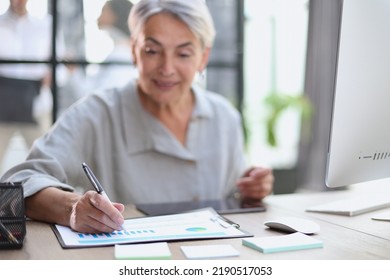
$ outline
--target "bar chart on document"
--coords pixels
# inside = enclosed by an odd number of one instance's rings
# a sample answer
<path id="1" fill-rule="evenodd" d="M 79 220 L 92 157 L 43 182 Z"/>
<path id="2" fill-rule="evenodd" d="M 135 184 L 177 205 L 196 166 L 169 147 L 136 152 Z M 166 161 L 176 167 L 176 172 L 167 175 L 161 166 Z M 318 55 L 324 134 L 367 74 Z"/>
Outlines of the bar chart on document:
<path id="1" fill-rule="evenodd" d="M 76 232 L 67 227 L 56 225 L 55 231 L 63 247 L 86 247 L 130 243 L 137 243 L 159 241 L 194 239 L 240 237 L 247 236 L 247 234 L 236 227 L 229 223 L 213 211 L 206 209 L 201 211 L 196 211 L 187 213 L 131 219 L 126 219 L 122 226 L 124 230 L 107 233 L 88 234 Z"/>

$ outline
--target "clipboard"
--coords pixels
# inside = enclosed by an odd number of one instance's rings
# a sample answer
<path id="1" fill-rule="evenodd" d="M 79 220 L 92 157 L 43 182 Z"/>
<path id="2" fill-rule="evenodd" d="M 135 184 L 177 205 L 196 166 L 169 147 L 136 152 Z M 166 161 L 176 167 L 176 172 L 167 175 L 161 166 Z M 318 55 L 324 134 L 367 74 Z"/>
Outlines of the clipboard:
<path id="1" fill-rule="evenodd" d="M 52 225 L 52 228 L 62 248 L 80 248 L 93 247 L 112 246 L 116 244 L 131 244 L 157 242 L 198 240 L 252 237 L 253 235 L 241 229 L 238 224 L 231 221 L 221 216 L 212 208 L 206 208 L 184 213 L 126 219 L 123 225 L 123 230 L 110 233 L 86 234 L 73 231 L 71 228 L 59 225 Z"/>

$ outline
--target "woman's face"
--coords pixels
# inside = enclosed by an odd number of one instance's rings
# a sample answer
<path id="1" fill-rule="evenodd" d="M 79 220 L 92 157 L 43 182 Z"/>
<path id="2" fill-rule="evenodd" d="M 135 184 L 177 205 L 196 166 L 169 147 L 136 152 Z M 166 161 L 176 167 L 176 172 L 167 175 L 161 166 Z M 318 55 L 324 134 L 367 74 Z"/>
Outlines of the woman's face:
<path id="1" fill-rule="evenodd" d="M 134 42 L 132 47 L 133 57 L 139 71 L 139 86 L 141 91 L 160 104 L 168 104 L 177 100 L 184 95 L 190 93 L 191 84 L 197 71 L 202 71 L 206 65 L 209 53 L 209 49 L 202 48 L 201 42 L 190 30 L 186 24 L 171 15 L 162 13 L 150 17 Z"/>
<path id="2" fill-rule="evenodd" d="M 10 0 L 10 7 L 13 12 L 19 16 L 23 16 L 27 12 L 26 7 L 28 0 Z"/>

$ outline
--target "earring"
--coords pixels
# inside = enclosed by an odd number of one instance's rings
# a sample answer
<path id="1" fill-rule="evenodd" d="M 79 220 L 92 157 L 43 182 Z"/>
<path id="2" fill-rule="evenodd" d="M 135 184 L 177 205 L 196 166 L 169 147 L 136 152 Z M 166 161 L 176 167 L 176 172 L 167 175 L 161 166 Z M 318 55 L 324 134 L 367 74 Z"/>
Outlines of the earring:
<path id="1" fill-rule="evenodd" d="M 198 75 L 200 79 L 204 81 L 205 79 L 205 75 L 204 70 L 199 70 Z"/>
<path id="2" fill-rule="evenodd" d="M 201 87 L 206 88 L 206 79 L 205 70 L 199 70 L 197 73 L 196 77 L 196 81 Z"/>

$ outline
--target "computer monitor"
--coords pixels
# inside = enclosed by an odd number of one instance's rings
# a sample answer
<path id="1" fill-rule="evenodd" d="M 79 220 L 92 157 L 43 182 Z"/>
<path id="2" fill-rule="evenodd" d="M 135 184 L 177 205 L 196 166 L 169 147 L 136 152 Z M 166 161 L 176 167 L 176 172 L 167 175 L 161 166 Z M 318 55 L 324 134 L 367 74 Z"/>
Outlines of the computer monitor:
<path id="1" fill-rule="evenodd" d="M 331 188 L 343 186 L 390 177 L 390 0 L 343 0 L 342 9 L 335 83 L 333 107 L 327 163 L 326 182 L 327 187 Z"/>

